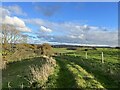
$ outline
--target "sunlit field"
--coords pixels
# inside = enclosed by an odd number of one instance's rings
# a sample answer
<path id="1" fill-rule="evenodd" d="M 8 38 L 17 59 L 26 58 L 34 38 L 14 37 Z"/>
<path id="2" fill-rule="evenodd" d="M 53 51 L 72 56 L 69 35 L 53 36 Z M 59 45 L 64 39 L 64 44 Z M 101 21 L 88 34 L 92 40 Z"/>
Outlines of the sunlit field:
<path id="1" fill-rule="evenodd" d="M 120 52 L 118 49 L 108 48 L 98 48 L 94 49 L 84 48 L 77 48 L 77 50 L 67 50 L 67 48 L 53 48 L 54 52 L 55 53 L 59 53 L 57 52 L 61 53 L 53 57 L 55 59 L 57 64 L 56 64 L 54 72 L 49 76 L 47 80 L 44 84 L 44 88 L 118 88 L 120 80 L 119 79 L 120 75 L 119 70 L 120 72 L 120 64 L 119 60 L 118 55 Z M 27 59 L 13 63 L 8 64 L 6 70 L 3 70 L 3 87 L 7 88 L 8 86 L 8 82 L 10 85 L 10 87 L 19 88 L 20 88 L 23 83 L 24 86 L 22 87 L 30 87 L 30 84 L 29 80 L 27 80 L 29 77 L 29 65 L 36 65 L 40 67 L 41 66 L 41 62 L 45 64 L 46 60 L 44 60 L 40 57 L 34 57 L 36 58 Z M 102 51 L 104 53 L 103 58 L 104 56 L 104 64 L 102 61 L 101 55 Z M 87 59 L 86 56 L 86 51 L 87 53 Z M 84 50 L 87 49 L 87 51 Z"/>
<path id="2" fill-rule="evenodd" d="M 120 3 L 116 2 L 104 2 L 101 0 L 94 2 L 87 0 L 80 0 L 74 2 L 67 0 L 60 0 L 57 2 L 53 2 L 53 0 L 42 2 L 45 0 L 16 0 L 15 2 L 12 0 L 2 0 L 2 3 L 0 7 L 1 14 L 0 18 L 1 22 L 0 27 L 0 42 L 1 40 L 0 49 L 0 71 L 2 71 L 0 81 L 0 89 L 5 90 L 40 90 L 67 89 L 94 90 L 120 90 L 120 44 L 118 39 L 120 35 L 118 31 L 118 8 Z"/>

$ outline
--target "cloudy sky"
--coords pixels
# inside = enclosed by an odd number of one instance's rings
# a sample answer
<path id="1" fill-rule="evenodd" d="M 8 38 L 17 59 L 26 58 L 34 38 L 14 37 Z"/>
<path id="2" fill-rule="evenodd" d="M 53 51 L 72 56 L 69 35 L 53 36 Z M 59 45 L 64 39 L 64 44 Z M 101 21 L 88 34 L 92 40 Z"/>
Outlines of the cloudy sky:
<path id="1" fill-rule="evenodd" d="M 0 18 L 2 21 L 4 23 L 13 25 L 24 34 L 28 36 L 28 43 L 34 43 L 36 44 L 48 42 L 52 44 L 81 44 L 100 45 L 105 45 L 116 46 L 118 42 L 118 4 L 114 2 L 110 3 L 111 2 L 101 2 L 103 3 L 97 2 L 89 2 L 70 3 L 66 2 L 66 3 L 59 2 L 55 3 L 51 2 L 47 3 L 39 2 L 35 3 L 35 2 L 24 2 L 19 3 L 15 2 L 14 3 L 10 2 L 4 2 L 0 8 L 0 11 L 2 11 L 2 15 Z"/>

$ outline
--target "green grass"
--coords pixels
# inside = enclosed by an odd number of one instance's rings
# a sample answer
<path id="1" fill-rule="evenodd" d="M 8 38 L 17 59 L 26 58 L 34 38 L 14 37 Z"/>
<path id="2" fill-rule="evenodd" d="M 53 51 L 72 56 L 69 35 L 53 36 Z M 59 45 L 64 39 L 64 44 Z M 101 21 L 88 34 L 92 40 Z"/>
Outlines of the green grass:
<path id="1" fill-rule="evenodd" d="M 104 55 L 104 61 L 106 62 L 119 63 L 120 59 L 119 61 L 119 56 L 120 50 L 116 49 L 106 48 L 97 48 L 97 50 L 88 50 L 87 52 L 88 56 L 87 54 L 89 60 L 90 59 L 96 59 L 101 60 L 101 54 L 103 51 Z M 85 52 L 84 48 L 80 49 L 78 49 L 75 53 L 77 56 L 87 57 L 85 56 L 86 54 L 86 50 Z M 74 53 L 70 53 L 70 55 L 74 54 Z"/>
<path id="2" fill-rule="evenodd" d="M 46 85 L 47 88 L 72 88 L 77 87 L 77 86 L 73 73 L 69 70 L 68 69 L 67 64 L 69 64 L 63 61 L 61 61 L 61 58 L 56 58 L 57 64 L 57 68 L 56 66 L 54 74 L 49 77 L 49 80 Z"/>
<path id="3" fill-rule="evenodd" d="M 53 48 L 53 51 L 56 53 L 66 53 L 65 55 L 57 56 L 55 57 L 57 64 L 57 65 L 55 68 L 54 72 L 48 79 L 44 87 L 49 88 L 119 88 L 120 78 L 119 80 L 120 74 L 120 64 L 118 56 L 119 56 L 120 50 L 108 48 L 97 48 L 97 50 L 89 50 L 87 51 L 88 55 L 88 59 L 85 59 L 85 48 L 80 48 L 76 50 L 68 50 L 65 48 Z M 11 63 L 8 65 L 6 70 L 3 70 L 3 87 L 7 87 L 7 83 L 10 82 L 10 85 L 13 87 L 20 87 L 20 86 L 23 82 L 26 87 L 29 86 L 28 80 L 23 79 L 28 77 L 29 69 L 28 69 L 30 65 L 36 65 L 41 66 L 41 64 L 40 62 L 42 58 L 38 57 L 35 58 L 27 59 L 20 61 Z M 101 63 L 101 52 L 105 53 L 104 54 L 104 59 L 105 63 Z"/>
<path id="4" fill-rule="evenodd" d="M 3 88 L 7 88 L 8 86 L 8 82 L 10 82 L 10 86 L 14 88 L 20 88 L 20 86 L 23 82 L 26 87 L 29 86 L 29 82 L 27 80 L 29 76 L 29 72 L 30 74 L 29 70 L 29 66 L 31 66 L 38 65 L 36 66 L 41 67 L 41 64 L 45 63 L 45 59 L 44 61 L 43 58 L 39 57 L 35 57 L 37 58 L 27 59 L 20 61 L 12 63 L 10 63 L 7 65 L 7 69 L 5 71 L 4 69 L 2 73 L 3 75 L 2 79 L 3 87 Z"/>
<path id="5" fill-rule="evenodd" d="M 80 49 L 76 50 L 72 50 L 72 52 L 68 50 L 64 49 L 63 48 L 62 50 L 58 48 L 56 49 L 60 52 L 59 53 L 63 52 L 63 50 L 67 53 L 67 56 L 65 56 L 63 55 L 56 59 L 59 59 L 60 61 L 65 63 L 67 68 L 71 73 L 72 71 L 73 76 L 76 76 L 74 77 L 77 85 L 77 87 L 83 87 L 83 88 L 87 87 L 91 88 L 93 87 L 97 88 L 97 87 L 101 88 L 99 87 L 112 88 L 119 88 L 119 84 L 120 80 L 119 79 L 120 73 L 119 75 L 120 69 L 120 64 L 118 56 L 119 56 L 120 51 L 118 49 L 104 48 L 97 48 L 97 50 L 90 50 L 86 51 L 88 52 L 88 59 L 85 59 L 85 52 L 84 50 L 85 48 Z M 82 79 L 80 79 L 80 77 L 85 76 L 84 73 L 84 72 L 76 70 L 75 67 L 81 68 L 87 72 L 88 73 L 87 75 L 93 76 L 95 80 L 91 81 L 85 81 Z M 101 63 L 101 52 L 104 52 L 104 60 L 105 64 Z M 72 67 L 70 63 L 74 64 L 72 65 Z M 64 71 L 62 75 L 64 76 Z M 84 84 L 81 83 L 83 82 Z M 54 85 L 53 83 L 52 85 Z M 95 83 L 97 84 L 94 84 Z"/>
<path id="6" fill-rule="evenodd" d="M 72 62 L 68 60 L 64 59 L 64 57 L 60 58 L 62 57 L 56 57 L 56 62 L 57 60 L 58 65 L 55 70 L 54 74 L 49 77 L 49 81 L 47 82 L 46 87 L 55 88 L 104 88 L 101 83 L 97 81 L 94 77 L 94 76 L 89 73 L 83 68 L 75 63 Z"/>
<path id="7" fill-rule="evenodd" d="M 75 50 L 68 50 L 65 48 L 53 48 L 54 53 L 66 53 L 71 52 L 75 52 Z"/>
<path id="8" fill-rule="evenodd" d="M 119 74 L 120 76 L 119 72 L 120 70 L 120 66 L 119 64 L 105 63 L 103 64 L 97 60 L 93 59 L 88 59 L 90 60 L 80 57 L 81 56 L 76 57 L 72 56 L 63 56 L 64 58 L 70 61 L 75 63 L 75 64 L 80 66 L 85 69 L 88 73 L 90 73 L 95 77 L 97 81 L 101 82 L 102 85 L 106 88 L 117 88 L 119 85 Z M 112 75 L 109 70 L 109 68 L 112 72 Z"/>

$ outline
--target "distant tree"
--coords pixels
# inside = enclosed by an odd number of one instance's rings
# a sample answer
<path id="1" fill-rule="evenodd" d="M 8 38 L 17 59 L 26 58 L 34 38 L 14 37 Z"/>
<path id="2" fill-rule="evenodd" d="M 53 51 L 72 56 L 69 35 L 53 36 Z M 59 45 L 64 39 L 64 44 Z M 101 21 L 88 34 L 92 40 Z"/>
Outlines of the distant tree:
<path id="1" fill-rule="evenodd" d="M 96 47 L 92 47 L 93 50 L 97 50 L 97 48 Z"/>
<path id="2" fill-rule="evenodd" d="M 88 51 L 88 49 L 85 49 L 85 51 Z"/>

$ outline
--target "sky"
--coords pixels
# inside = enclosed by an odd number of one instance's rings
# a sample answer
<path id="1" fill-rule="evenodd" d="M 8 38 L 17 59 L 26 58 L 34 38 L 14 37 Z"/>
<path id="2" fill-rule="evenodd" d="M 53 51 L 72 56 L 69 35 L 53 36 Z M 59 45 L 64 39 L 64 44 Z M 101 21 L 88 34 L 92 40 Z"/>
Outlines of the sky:
<path id="1" fill-rule="evenodd" d="M 3 23 L 11 24 L 13 25 L 25 35 L 28 36 L 28 43 L 32 43 L 37 44 L 41 43 L 62 44 L 79 44 L 100 45 L 104 45 L 117 46 L 118 42 L 118 3 L 116 2 L 70 2 L 72 3 L 66 2 L 39 2 L 4 2 L 0 8 L 2 12 L 2 17 Z"/>

